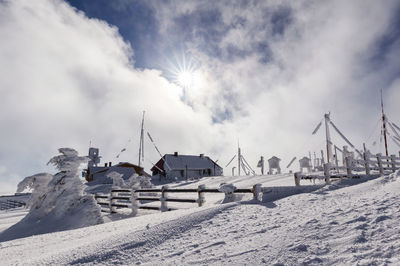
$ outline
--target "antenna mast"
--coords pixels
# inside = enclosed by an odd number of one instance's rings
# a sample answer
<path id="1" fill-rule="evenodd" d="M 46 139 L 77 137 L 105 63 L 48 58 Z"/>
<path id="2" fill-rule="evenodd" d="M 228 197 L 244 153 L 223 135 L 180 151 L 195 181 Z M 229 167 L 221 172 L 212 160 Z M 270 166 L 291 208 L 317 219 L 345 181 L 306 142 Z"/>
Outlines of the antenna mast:
<path id="1" fill-rule="evenodd" d="M 144 121 L 145 111 L 143 111 L 143 113 L 141 127 L 140 141 L 139 146 L 139 159 L 138 164 L 139 168 L 141 166 L 141 162 L 144 161 Z"/>
<path id="2" fill-rule="evenodd" d="M 330 118 L 330 113 L 326 114 L 325 115 L 325 125 L 326 133 L 327 151 L 327 162 L 329 163 L 333 158 L 332 148 L 332 144 L 330 136 L 329 126 Z"/>
<path id="3" fill-rule="evenodd" d="M 239 145 L 239 141 L 238 144 L 238 176 L 240 176 L 241 172 L 241 150 Z"/>
<path id="4" fill-rule="evenodd" d="M 389 156 L 388 153 L 387 136 L 386 133 L 387 132 L 386 127 L 386 117 L 384 113 L 383 97 L 382 88 L 381 91 L 381 101 L 382 115 L 383 131 L 385 146 L 386 157 L 387 156 Z"/>

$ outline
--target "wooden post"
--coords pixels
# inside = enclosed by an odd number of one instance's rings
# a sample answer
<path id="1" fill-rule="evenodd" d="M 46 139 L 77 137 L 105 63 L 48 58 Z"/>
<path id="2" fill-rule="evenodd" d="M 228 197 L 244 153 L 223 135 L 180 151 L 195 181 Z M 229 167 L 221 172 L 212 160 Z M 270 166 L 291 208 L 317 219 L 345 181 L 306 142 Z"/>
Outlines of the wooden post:
<path id="1" fill-rule="evenodd" d="M 114 202 L 115 191 L 114 193 L 111 189 L 109 200 L 109 207 L 110 213 L 115 213 L 114 207 L 112 206 Z"/>
<path id="2" fill-rule="evenodd" d="M 382 156 L 381 153 L 379 153 L 375 156 L 377 157 L 377 162 L 379 170 L 379 173 L 382 174 L 383 174 L 383 168 L 381 156 Z"/>
<path id="3" fill-rule="evenodd" d="M 300 186 L 300 176 L 301 172 L 295 172 L 294 175 L 295 186 Z"/>
<path id="4" fill-rule="evenodd" d="M 202 207 L 205 201 L 204 193 L 203 190 L 205 189 L 205 185 L 199 185 L 198 188 L 198 206 L 201 207 Z"/>
<path id="5" fill-rule="evenodd" d="M 330 163 L 326 163 L 323 165 L 324 169 L 325 180 L 326 184 L 330 184 L 331 183 L 330 180 Z"/>
<path id="6" fill-rule="evenodd" d="M 160 198 L 161 204 L 160 212 L 161 211 L 163 212 L 168 211 L 167 201 L 166 201 L 168 194 L 165 190 L 169 189 L 167 185 L 163 185 L 165 186 L 162 186 L 161 191 L 162 189 L 161 196 L 161 200 Z"/>
<path id="7" fill-rule="evenodd" d="M 349 178 L 352 178 L 353 174 L 352 176 L 352 158 L 349 156 L 348 155 L 345 159 L 346 167 L 347 174 Z"/>
<path id="8" fill-rule="evenodd" d="M 396 156 L 394 155 L 389 156 L 391 157 L 392 165 L 392 172 L 394 173 L 396 170 Z"/>
<path id="9" fill-rule="evenodd" d="M 338 162 L 337 153 L 337 148 L 335 144 L 334 148 L 335 154 L 334 155 L 335 159 L 335 163 L 336 167 L 338 167 L 339 166 Z M 338 168 L 337 168 L 336 168 L 337 172 L 339 172 Z"/>
<path id="10" fill-rule="evenodd" d="M 262 199 L 262 196 L 260 198 L 260 194 L 262 195 L 262 185 L 260 184 L 255 184 L 252 189 L 253 195 L 253 199 L 259 201 L 263 200 Z"/>
<path id="11" fill-rule="evenodd" d="M 139 206 L 139 201 L 138 203 L 137 199 L 139 195 L 137 194 L 140 194 L 136 192 L 136 188 L 132 188 L 131 193 L 131 210 L 132 210 L 131 214 L 134 216 L 136 216 L 138 212 Z"/>
<path id="12" fill-rule="evenodd" d="M 364 152 L 363 154 L 365 169 L 366 175 L 369 175 L 370 173 L 369 161 L 369 157 L 367 152 Z"/>

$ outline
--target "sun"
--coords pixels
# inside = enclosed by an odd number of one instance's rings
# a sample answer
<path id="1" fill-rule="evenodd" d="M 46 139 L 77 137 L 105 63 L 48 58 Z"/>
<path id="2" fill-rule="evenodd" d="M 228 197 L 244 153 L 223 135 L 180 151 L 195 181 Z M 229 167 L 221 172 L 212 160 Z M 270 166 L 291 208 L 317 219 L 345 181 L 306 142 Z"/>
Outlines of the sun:
<path id="1" fill-rule="evenodd" d="M 180 71 L 177 75 L 177 80 L 180 86 L 184 87 L 185 88 L 189 88 L 193 86 L 194 80 L 194 73 L 190 71 L 184 70 L 182 71 Z"/>
<path id="2" fill-rule="evenodd" d="M 206 85 L 206 77 L 203 70 L 202 70 L 200 61 L 198 60 L 189 53 L 182 52 L 181 57 L 177 54 L 173 54 L 172 58 L 165 58 L 166 65 L 163 67 L 165 71 L 164 76 L 171 82 L 176 85 L 176 93 L 185 100 L 198 97 L 198 95 L 202 93 Z"/>

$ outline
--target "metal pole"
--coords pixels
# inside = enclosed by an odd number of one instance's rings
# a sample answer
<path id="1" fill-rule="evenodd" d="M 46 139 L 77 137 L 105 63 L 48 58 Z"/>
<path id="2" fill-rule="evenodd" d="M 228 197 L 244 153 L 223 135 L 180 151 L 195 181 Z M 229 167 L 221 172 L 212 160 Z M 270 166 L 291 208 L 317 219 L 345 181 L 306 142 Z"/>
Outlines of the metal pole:
<path id="1" fill-rule="evenodd" d="M 388 153 L 387 137 L 386 132 L 386 117 L 384 113 L 383 97 L 382 88 L 381 90 L 381 100 L 382 116 L 383 130 L 384 138 L 385 148 L 385 152 L 387 157 L 389 156 Z"/>
<path id="2" fill-rule="evenodd" d="M 239 146 L 238 148 L 238 176 L 240 176 L 241 172 L 241 151 Z"/>
<path id="3" fill-rule="evenodd" d="M 261 172 L 263 176 L 264 174 L 264 158 L 265 157 L 261 156 Z"/>
<path id="4" fill-rule="evenodd" d="M 144 121 L 145 111 L 143 111 L 143 113 L 141 127 L 140 141 L 139 146 L 139 158 L 138 165 L 140 168 L 141 164 L 141 163 L 144 159 Z"/>
<path id="5" fill-rule="evenodd" d="M 327 163 L 329 163 L 333 156 L 332 153 L 332 144 L 330 136 L 329 125 L 330 119 L 330 115 L 329 113 L 324 115 L 325 119 L 326 138 L 327 152 Z"/>

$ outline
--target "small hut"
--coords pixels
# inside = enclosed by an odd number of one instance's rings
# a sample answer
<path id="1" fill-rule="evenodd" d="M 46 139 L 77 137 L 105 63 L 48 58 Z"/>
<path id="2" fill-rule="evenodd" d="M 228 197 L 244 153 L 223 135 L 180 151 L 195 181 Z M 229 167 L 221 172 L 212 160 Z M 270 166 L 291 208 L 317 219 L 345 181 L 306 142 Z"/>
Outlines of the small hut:
<path id="1" fill-rule="evenodd" d="M 300 168 L 300 172 L 303 172 L 303 168 L 306 168 L 308 172 L 309 173 L 310 173 L 312 168 L 311 163 L 311 159 L 305 156 L 299 160 Z"/>
<path id="2" fill-rule="evenodd" d="M 274 156 L 269 159 L 268 158 L 269 169 L 268 174 L 273 174 L 273 170 L 276 169 L 277 174 L 279 174 L 281 173 L 281 169 L 279 163 L 282 160 L 275 156 Z"/>

